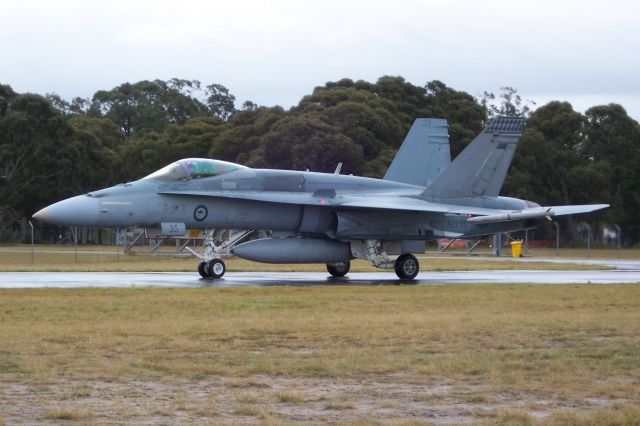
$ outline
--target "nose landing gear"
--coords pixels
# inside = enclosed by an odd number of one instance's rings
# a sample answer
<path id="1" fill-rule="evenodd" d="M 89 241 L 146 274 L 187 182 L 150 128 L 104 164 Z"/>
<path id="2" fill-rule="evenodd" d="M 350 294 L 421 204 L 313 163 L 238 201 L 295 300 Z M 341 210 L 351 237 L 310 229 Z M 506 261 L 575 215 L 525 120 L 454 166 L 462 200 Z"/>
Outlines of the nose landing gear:
<path id="1" fill-rule="evenodd" d="M 226 265 L 223 260 L 219 259 L 213 259 L 208 262 L 201 262 L 198 266 L 198 271 L 200 275 L 204 278 L 211 278 L 216 279 L 221 278 L 225 274 L 226 270 Z"/>
<path id="2" fill-rule="evenodd" d="M 214 229 L 208 229 L 206 233 L 204 256 L 187 247 L 185 248 L 195 256 L 200 257 L 200 262 L 198 266 L 198 271 L 201 277 L 207 279 L 217 279 L 222 277 L 226 271 L 226 263 L 219 257 L 229 255 L 230 250 L 241 241 L 254 232 L 254 230 L 232 231 L 228 231 L 220 230 L 216 233 Z"/>

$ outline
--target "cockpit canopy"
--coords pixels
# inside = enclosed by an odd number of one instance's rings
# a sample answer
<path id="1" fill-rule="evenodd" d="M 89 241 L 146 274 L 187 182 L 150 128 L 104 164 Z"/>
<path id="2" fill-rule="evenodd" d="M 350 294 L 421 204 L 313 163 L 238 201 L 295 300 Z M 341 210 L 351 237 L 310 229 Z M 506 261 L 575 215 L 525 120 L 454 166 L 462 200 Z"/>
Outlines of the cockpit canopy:
<path id="1" fill-rule="evenodd" d="M 179 160 L 170 164 L 143 178 L 144 179 L 154 179 L 168 181 L 173 181 L 195 179 L 216 176 L 247 168 L 247 167 L 232 163 L 218 160 L 198 158 L 190 158 Z"/>

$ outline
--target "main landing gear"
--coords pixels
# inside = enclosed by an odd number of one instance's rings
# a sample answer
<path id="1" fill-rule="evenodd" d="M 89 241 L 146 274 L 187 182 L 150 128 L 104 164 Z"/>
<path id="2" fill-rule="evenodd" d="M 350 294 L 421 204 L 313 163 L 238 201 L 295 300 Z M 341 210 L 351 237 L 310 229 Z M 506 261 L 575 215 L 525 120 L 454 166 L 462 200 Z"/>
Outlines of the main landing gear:
<path id="1" fill-rule="evenodd" d="M 395 262 L 394 267 L 396 274 L 400 279 L 413 280 L 417 275 L 419 271 L 419 263 L 416 257 L 411 254 L 403 254 L 397 258 Z"/>
<path id="2" fill-rule="evenodd" d="M 354 257 L 366 259 L 375 267 L 383 269 L 394 269 L 397 276 L 403 280 L 412 280 L 419 274 L 419 263 L 416 257 L 409 253 L 401 254 L 394 262 L 390 259 L 383 241 L 375 240 L 365 240 L 357 242 L 352 242 L 351 247 Z"/>
<path id="3" fill-rule="evenodd" d="M 348 260 L 347 262 L 333 263 L 326 263 L 327 271 L 334 277 L 343 277 L 349 272 L 350 268 L 350 263 Z"/>

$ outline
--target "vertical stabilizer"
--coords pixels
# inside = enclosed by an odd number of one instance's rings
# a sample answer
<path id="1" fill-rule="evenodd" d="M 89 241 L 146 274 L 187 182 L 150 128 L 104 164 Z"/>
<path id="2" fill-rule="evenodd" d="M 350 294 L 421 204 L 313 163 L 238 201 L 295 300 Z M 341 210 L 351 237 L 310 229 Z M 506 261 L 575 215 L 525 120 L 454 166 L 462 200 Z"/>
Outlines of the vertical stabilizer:
<path id="1" fill-rule="evenodd" d="M 499 117 L 494 119 L 436 179 L 423 193 L 423 198 L 440 200 L 444 199 L 467 198 L 484 196 L 493 197 L 498 196 L 502 186 L 525 124 L 525 119 L 518 117 Z"/>
<path id="2" fill-rule="evenodd" d="M 450 163 L 450 154 L 448 128 L 447 121 L 442 119 L 424 118 L 416 119 L 383 179 L 425 187 L 432 183 L 435 179 Z"/>

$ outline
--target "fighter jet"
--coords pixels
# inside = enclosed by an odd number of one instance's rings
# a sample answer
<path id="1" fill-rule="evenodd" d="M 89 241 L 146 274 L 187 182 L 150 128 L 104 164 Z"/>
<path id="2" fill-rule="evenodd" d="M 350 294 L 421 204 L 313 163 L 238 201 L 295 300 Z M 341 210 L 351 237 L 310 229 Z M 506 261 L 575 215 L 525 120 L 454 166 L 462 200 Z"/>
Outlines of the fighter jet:
<path id="1" fill-rule="evenodd" d="M 590 212 L 609 207 L 605 204 L 563 206 L 541 206 L 533 202 L 499 195 L 526 120 L 522 118 L 500 117 L 492 120 L 455 160 L 450 162 L 447 121 L 439 119 L 417 119 L 383 179 L 317 172 L 259 169 L 213 159 L 189 158 L 177 161 L 141 179 L 67 199 L 46 207 L 33 215 L 35 219 L 57 225 L 124 228 L 131 227 L 161 227 L 164 234 L 184 234 L 186 229 L 272 230 L 274 236 L 241 243 L 230 250 L 234 255 L 254 261 L 272 263 L 324 263 L 332 276 L 343 276 L 348 273 L 352 258 L 367 259 L 375 268 L 394 269 L 399 279 L 412 280 L 419 273 L 419 263 L 414 254 L 425 252 L 425 241 L 443 238 L 470 239 L 492 234 L 532 228 L 546 218 L 564 215 Z M 227 268 L 208 242 L 206 251 L 200 260 L 198 271 L 203 278 L 221 278 Z"/>

